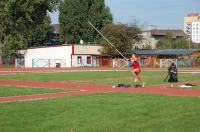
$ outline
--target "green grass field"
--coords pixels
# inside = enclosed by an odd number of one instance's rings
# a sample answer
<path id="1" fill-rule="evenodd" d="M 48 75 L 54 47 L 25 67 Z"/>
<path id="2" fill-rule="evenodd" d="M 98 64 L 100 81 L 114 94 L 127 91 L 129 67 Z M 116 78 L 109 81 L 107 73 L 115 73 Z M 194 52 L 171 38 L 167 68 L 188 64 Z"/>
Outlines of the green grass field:
<path id="1" fill-rule="evenodd" d="M 95 71 L 80 71 L 78 72 L 68 72 L 46 73 L 40 73 L 24 74 L 0 75 L 0 79 L 8 80 L 12 79 L 13 80 L 19 80 L 36 81 L 41 81 L 45 82 L 50 81 L 55 81 L 72 80 L 84 80 L 96 78 L 112 78 L 127 77 L 131 76 L 131 72 L 129 71 L 99 71 L 101 72 Z"/>
<path id="2" fill-rule="evenodd" d="M 103 93 L 105 94 L 84 95 L 69 97 L 63 97 L 54 99 L 35 101 L 0 104 L 0 128 L 1 132 L 65 132 L 134 132 L 196 132 L 200 131 L 200 124 L 199 126 L 200 118 L 200 99 L 197 97 L 178 97 L 158 95 L 132 94 L 124 93 Z"/>
<path id="3" fill-rule="evenodd" d="M 84 95 L 65 97 L 61 97 L 53 99 L 21 102 L 4 103 L 0 104 L 0 132 L 77 132 L 200 132 L 200 108 L 199 97 L 184 97 L 160 95 L 140 94 L 118 93 L 100 93 L 102 94 Z M 132 76 L 130 71 L 105 71 L 99 72 L 85 71 L 83 72 L 72 72 L 50 73 L 17 74 L 9 75 L 0 75 L 0 80 L 13 80 L 36 81 L 46 82 L 51 81 L 72 81 L 81 80 L 86 81 L 83 83 L 114 84 L 123 82 L 132 83 L 130 76 Z M 166 71 L 143 71 L 142 76 L 147 85 L 160 84 L 164 83 L 163 81 L 166 75 Z M 13 94 L 22 95 L 30 90 L 30 94 L 33 94 L 35 89 L 28 88 L 6 87 L 0 87 L 0 96 L 9 96 Z M 183 82 L 192 81 L 199 81 L 200 74 L 179 74 L 179 81 Z M 45 94 L 50 89 L 41 89 Z M 199 85 L 195 88 L 198 89 Z"/>
<path id="4" fill-rule="evenodd" d="M 131 71 L 81 71 L 79 72 L 69 72 L 49 73 L 40 73 L 24 74 L 4 75 L 0 75 L 0 80 L 15 80 L 34 81 L 40 81 L 44 82 L 53 81 L 62 81 L 69 80 L 73 81 L 74 80 L 81 80 L 86 81 L 86 83 L 94 84 L 92 83 L 101 84 L 110 84 L 114 85 L 118 83 L 128 83 L 133 84 L 133 79 L 131 79 L 132 75 Z M 165 83 L 163 81 L 165 78 L 167 74 L 166 71 L 143 71 L 141 75 L 142 75 L 143 79 L 146 83 L 146 85 L 150 85 L 161 84 Z M 182 82 L 195 81 L 199 81 L 200 75 L 200 74 L 179 74 L 179 81 Z M 112 79 L 106 80 L 106 78 L 114 78 Z"/>
<path id="5" fill-rule="evenodd" d="M 5 86 L 4 86 L 0 86 L 0 97 L 15 96 L 20 95 L 24 95 L 39 94 L 49 93 L 62 92 L 66 90 L 58 89 L 50 89 L 38 88 L 22 87 Z"/>

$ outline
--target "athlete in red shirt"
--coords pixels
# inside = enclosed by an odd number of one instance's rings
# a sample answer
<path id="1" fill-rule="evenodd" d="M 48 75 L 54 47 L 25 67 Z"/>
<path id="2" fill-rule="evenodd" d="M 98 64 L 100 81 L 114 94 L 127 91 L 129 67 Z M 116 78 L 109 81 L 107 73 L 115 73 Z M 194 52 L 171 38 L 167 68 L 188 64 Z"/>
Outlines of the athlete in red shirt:
<path id="1" fill-rule="evenodd" d="M 141 83 L 143 88 L 145 85 L 145 83 L 142 79 L 140 75 L 141 68 L 140 65 L 139 61 L 135 55 L 136 54 L 133 54 L 131 59 L 132 69 L 132 73 L 134 77 L 134 81 L 135 83 L 138 79 Z"/>

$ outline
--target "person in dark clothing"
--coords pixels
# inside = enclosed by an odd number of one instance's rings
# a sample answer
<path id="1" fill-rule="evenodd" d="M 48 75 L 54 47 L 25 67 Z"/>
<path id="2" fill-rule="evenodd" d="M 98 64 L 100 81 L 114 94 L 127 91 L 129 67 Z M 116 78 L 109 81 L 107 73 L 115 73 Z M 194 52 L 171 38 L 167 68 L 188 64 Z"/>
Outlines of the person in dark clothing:
<path id="1" fill-rule="evenodd" d="M 170 83 L 177 83 L 178 81 L 178 71 L 176 66 L 174 62 L 173 61 L 168 69 L 169 78 L 168 81 Z M 173 84 L 170 86 L 173 87 Z"/>

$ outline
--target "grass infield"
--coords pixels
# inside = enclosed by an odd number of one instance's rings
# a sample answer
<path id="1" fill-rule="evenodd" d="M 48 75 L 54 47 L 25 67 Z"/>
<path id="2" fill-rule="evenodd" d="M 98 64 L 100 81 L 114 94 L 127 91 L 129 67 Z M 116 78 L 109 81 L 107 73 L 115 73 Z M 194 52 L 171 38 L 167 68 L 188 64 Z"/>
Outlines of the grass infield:
<path id="1" fill-rule="evenodd" d="M 119 93 L 101 93 L 103 94 L 84 95 L 65 97 L 61 97 L 53 99 L 21 102 L 4 103 L 0 104 L 0 132 L 69 132 L 199 132 L 200 130 L 200 108 L 199 97 L 182 97 L 159 95 L 141 94 Z M 97 72 L 91 71 L 79 72 L 40 73 L 5 75 L 0 75 L 0 80 L 13 80 L 36 81 L 48 82 L 49 81 L 71 81 L 82 80 L 88 83 L 111 84 L 124 83 L 122 82 L 132 83 L 132 75 L 130 71 L 105 71 Z M 162 84 L 166 76 L 166 71 L 142 71 L 142 76 L 147 85 Z M 179 82 L 199 81 L 200 74 L 179 74 Z M 10 87 L 10 92 L 8 87 L 6 87 L 7 93 L 17 93 L 17 88 Z M 0 91 L 2 91 L 2 87 L 0 87 Z M 21 96 L 23 92 L 19 92 Z M 49 90 L 48 88 L 43 90 Z M 23 90 L 23 88 L 18 88 Z"/>
<path id="2" fill-rule="evenodd" d="M 0 75 L 0 79 L 3 80 L 15 80 L 34 81 L 39 81 L 43 82 L 54 81 L 64 81 L 69 80 L 67 81 L 80 80 L 88 81 L 85 83 L 89 83 L 91 84 L 95 83 L 100 84 L 110 84 L 114 85 L 118 83 L 128 83 L 133 84 L 132 74 L 131 71 L 81 71 L 79 72 L 68 72 L 48 73 L 38 73 L 24 74 Z M 163 82 L 167 74 L 166 71 L 143 71 L 142 70 L 141 75 L 147 86 L 148 85 L 162 84 L 165 82 Z M 179 77 L 179 81 L 182 82 L 195 81 L 199 81 L 200 75 L 200 74 L 181 74 L 180 72 Z M 114 78 L 112 79 L 106 80 L 106 78 Z"/>
<path id="3" fill-rule="evenodd" d="M 63 92 L 66 90 L 58 89 L 53 89 L 39 88 L 23 87 L 6 86 L 5 86 L 0 86 L 0 97 L 14 96 L 23 95 L 28 95 L 37 94 L 52 93 L 59 92 Z"/>
<path id="4" fill-rule="evenodd" d="M 0 131 L 3 132 L 45 132 L 94 132 L 164 132 L 196 132 L 200 131 L 200 124 L 199 126 L 200 118 L 200 99 L 197 97 L 178 97 L 159 95 L 132 94 L 126 93 L 103 93 L 105 94 L 84 95 L 68 97 L 63 97 L 54 99 L 23 102 L 17 102 L 2 104 L 0 104 Z"/>

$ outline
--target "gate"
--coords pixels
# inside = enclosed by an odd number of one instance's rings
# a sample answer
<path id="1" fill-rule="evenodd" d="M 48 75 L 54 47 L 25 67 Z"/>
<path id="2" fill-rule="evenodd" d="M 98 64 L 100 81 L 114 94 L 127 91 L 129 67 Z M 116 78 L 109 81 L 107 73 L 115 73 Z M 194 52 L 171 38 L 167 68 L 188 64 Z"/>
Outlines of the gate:
<path id="1" fill-rule="evenodd" d="M 116 58 L 117 59 L 113 59 L 113 68 L 121 68 L 130 67 L 130 62 L 124 59 L 120 59 Z"/>
<path id="2" fill-rule="evenodd" d="M 15 67 L 17 68 L 21 68 L 25 67 L 25 62 L 24 58 L 19 58 L 15 59 Z"/>

